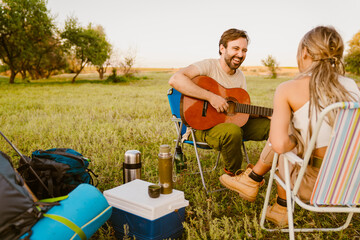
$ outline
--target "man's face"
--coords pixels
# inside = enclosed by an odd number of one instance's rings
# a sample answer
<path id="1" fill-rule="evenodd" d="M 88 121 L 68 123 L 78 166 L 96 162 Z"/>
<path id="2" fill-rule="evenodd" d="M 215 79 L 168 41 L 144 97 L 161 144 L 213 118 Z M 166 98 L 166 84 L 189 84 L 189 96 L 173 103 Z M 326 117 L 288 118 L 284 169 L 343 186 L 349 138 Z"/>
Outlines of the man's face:
<path id="1" fill-rule="evenodd" d="M 248 44 L 246 39 L 244 38 L 240 38 L 229 42 L 226 49 L 222 44 L 220 47 L 221 55 L 224 59 L 226 64 L 228 65 L 231 70 L 235 70 L 239 68 L 244 60 L 245 60 L 247 50 L 247 46 Z"/>

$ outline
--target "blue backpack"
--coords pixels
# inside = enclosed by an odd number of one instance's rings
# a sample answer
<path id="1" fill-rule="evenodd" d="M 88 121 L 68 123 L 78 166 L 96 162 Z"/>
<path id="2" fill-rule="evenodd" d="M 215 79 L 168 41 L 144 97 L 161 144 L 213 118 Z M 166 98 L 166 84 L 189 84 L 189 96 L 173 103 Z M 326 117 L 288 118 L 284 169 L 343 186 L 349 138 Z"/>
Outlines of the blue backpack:
<path id="1" fill-rule="evenodd" d="M 42 150 L 37 150 L 33 152 L 31 158 L 28 158 L 26 162 L 20 159 L 20 166 L 18 169 L 27 184 L 34 194 L 40 199 L 55 197 L 66 195 L 82 183 L 86 183 L 94 185 L 94 181 L 90 173 L 97 177 L 88 167 L 90 160 L 86 158 L 80 153 L 72 149 L 66 148 L 52 148 L 54 149 Z M 39 184 L 39 180 L 29 169 L 29 165 L 34 169 L 36 173 L 47 187 L 47 189 L 41 184 Z"/>

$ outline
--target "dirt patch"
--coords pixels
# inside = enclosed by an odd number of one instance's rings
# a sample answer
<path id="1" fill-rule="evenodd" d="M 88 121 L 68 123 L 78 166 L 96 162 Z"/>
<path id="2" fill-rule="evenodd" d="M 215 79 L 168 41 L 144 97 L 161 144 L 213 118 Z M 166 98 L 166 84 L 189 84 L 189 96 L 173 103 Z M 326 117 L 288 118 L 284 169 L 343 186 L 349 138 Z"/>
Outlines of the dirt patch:
<path id="1" fill-rule="evenodd" d="M 271 74 L 271 72 L 266 68 L 268 67 L 260 66 L 245 66 L 240 68 L 244 75 L 264 76 L 270 76 Z M 278 76 L 287 76 L 292 77 L 298 74 L 298 68 L 294 67 L 279 67 L 277 71 Z"/>
<path id="2" fill-rule="evenodd" d="M 243 66 L 245 67 L 240 67 L 240 70 L 246 75 L 263 76 L 267 76 L 271 75 L 271 74 L 266 67 L 262 66 Z M 278 71 L 277 69 L 278 76 L 287 76 L 291 77 L 296 75 L 297 73 L 298 75 L 298 68 L 296 67 L 279 67 Z M 169 72 L 173 73 L 177 72 L 180 68 L 135 68 L 136 71 L 141 72 L 155 72 L 153 71 L 160 72 Z"/>

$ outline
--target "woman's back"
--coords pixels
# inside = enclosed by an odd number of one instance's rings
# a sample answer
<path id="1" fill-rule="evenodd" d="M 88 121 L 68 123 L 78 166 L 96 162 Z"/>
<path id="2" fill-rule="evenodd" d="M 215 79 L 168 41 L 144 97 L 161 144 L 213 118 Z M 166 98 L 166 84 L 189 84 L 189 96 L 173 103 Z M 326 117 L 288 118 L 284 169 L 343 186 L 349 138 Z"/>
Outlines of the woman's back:
<path id="1" fill-rule="evenodd" d="M 298 130 L 305 143 L 309 132 L 309 106 L 310 108 L 309 99 L 309 85 L 310 77 L 304 77 L 297 80 L 291 81 L 289 82 L 288 101 L 293 113 L 293 117 L 292 122 L 295 129 Z M 322 158 L 325 152 L 328 141 L 330 137 L 332 127 L 328 123 L 327 121 L 324 121 L 321 127 L 316 143 L 316 149 L 314 154 L 317 156 Z M 339 76 L 339 81 L 342 86 L 348 91 L 355 101 L 360 101 L 360 93 L 358 88 L 356 84 L 352 79 L 341 76 Z M 321 112 L 317 112 L 314 106 L 312 108 L 311 121 L 311 125 L 313 129 L 320 113 Z M 324 106 L 319 98 L 319 105 Z"/>

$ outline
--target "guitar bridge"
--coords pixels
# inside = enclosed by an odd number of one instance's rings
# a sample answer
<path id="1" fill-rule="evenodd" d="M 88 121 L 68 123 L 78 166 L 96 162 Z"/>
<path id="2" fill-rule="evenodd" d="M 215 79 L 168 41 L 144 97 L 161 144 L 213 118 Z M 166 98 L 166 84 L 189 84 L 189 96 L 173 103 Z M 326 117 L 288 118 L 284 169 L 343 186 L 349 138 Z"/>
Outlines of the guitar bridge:
<path id="1" fill-rule="evenodd" d="M 202 112 L 202 117 L 206 117 L 206 115 L 208 107 L 208 101 L 204 101 Z"/>

